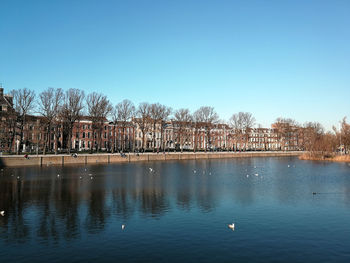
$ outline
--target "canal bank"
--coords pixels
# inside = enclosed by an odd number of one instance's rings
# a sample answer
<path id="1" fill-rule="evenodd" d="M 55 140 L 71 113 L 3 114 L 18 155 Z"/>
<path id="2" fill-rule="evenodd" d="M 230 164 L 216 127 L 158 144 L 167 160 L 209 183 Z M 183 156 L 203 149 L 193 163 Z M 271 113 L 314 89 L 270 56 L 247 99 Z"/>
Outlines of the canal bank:
<path id="1" fill-rule="evenodd" d="M 141 161 L 145 162 L 152 161 L 181 160 L 206 159 L 231 158 L 264 157 L 298 156 L 304 152 L 232 152 L 206 153 L 199 153 L 146 153 L 137 155 L 133 153 L 122 156 L 119 154 L 83 154 L 75 156 L 67 155 L 45 155 L 29 156 L 29 158 L 25 158 L 24 156 L 4 156 L 0 157 L 0 167 L 10 167 L 33 166 L 63 165 L 78 164 L 98 164 L 132 162 L 137 162 Z"/>
<path id="2" fill-rule="evenodd" d="M 350 155 L 334 155 L 318 154 L 304 153 L 300 155 L 299 154 L 299 159 L 302 160 L 322 161 L 339 162 L 345 162 L 349 163 L 350 161 Z"/>

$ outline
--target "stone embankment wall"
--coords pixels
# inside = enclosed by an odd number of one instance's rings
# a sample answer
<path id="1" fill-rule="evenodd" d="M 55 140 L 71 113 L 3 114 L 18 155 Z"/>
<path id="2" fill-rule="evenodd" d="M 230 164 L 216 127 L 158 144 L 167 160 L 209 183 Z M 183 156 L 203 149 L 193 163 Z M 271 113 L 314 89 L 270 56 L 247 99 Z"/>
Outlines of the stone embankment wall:
<path id="1" fill-rule="evenodd" d="M 176 160 L 205 159 L 230 158 L 251 157 L 269 157 L 292 156 L 299 156 L 304 152 L 244 152 L 226 153 L 222 152 L 223 153 L 158 153 L 148 153 L 137 155 L 133 153 L 131 154 L 126 154 L 126 158 L 119 155 L 121 154 L 90 154 L 78 155 L 76 158 L 69 155 L 49 155 L 29 156 L 29 160 L 21 156 L 4 156 L 0 157 L 0 167 L 10 167 L 33 166 L 63 165 L 78 164 L 92 164 L 115 163 L 129 162 L 146 161 L 144 162 L 153 161 Z"/>

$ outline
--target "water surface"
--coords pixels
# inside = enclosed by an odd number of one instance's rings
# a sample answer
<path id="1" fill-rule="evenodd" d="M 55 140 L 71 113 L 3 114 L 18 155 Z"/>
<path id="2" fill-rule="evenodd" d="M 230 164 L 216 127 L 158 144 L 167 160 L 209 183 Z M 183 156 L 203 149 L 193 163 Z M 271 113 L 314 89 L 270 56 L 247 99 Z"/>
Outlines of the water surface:
<path id="1" fill-rule="evenodd" d="M 5 216 L 0 218 L 0 262 L 350 262 L 350 168 L 347 164 L 301 161 L 296 158 L 284 157 L 274 158 L 253 158 L 175 161 L 83 166 L 59 166 L 20 168 L 6 168 L 0 172 L 0 210 L 5 210 Z M 235 231 L 230 230 L 226 225 L 235 222 Z M 122 224 L 126 226 L 124 230 L 120 229 Z"/>

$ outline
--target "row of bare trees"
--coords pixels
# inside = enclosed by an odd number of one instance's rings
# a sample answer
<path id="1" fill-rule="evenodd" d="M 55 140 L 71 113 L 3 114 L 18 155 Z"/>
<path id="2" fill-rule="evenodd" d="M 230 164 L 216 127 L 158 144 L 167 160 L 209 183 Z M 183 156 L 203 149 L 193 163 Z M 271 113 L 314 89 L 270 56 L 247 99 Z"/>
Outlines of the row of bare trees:
<path id="1" fill-rule="evenodd" d="M 9 114 L 3 120 L 0 127 L 5 126 L 9 132 L 5 133 L 4 129 L 0 129 L 0 140 L 10 142 L 10 149 L 13 149 L 13 142 L 18 138 L 17 154 L 23 147 L 25 138 L 29 138 L 26 129 L 27 119 L 30 114 L 36 114 L 42 117 L 45 132 L 43 150 L 44 155 L 47 151 L 58 153 L 58 138 L 62 135 L 65 139 L 60 148 L 66 148 L 70 154 L 72 147 L 73 127 L 86 115 L 92 123 L 92 144 L 90 150 L 100 151 L 102 147 L 102 135 L 105 122 L 110 119 L 113 125 L 111 152 L 115 152 L 117 147 L 116 128 L 121 129 L 121 147 L 123 151 L 134 147 L 126 144 L 132 140 L 126 137 L 126 130 L 132 120 L 138 127 L 142 138 L 141 149 L 150 147 L 154 150 L 159 149 L 165 149 L 164 129 L 168 120 L 172 118 L 176 137 L 176 144 L 183 150 L 185 142 L 191 141 L 194 135 L 193 151 L 197 151 L 199 133 L 205 133 L 205 144 L 207 148 L 211 146 L 212 142 L 211 138 L 212 130 L 220 121 L 218 115 L 213 107 L 205 106 L 201 107 L 192 114 L 189 109 L 183 108 L 173 111 L 170 107 L 157 103 L 150 104 L 145 102 L 141 103 L 136 107 L 130 100 L 124 100 L 114 106 L 105 95 L 95 92 L 91 93 L 86 96 L 84 91 L 77 89 L 71 89 L 64 91 L 58 88 L 49 88 L 40 93 L 37 98 L 34 91 L 26 88 L 11 91 L 15 116 Z M 348 153 L 350 146 L 350 125 L 343 119 L 339 131 L 335 127 L 333 133 L 326 133 L 320 123 L 310 122 L 301 125 L 292 119 L 282 118 L 277 118 L 273 126 L 280 141 L 287 145 L 291 145 L 293 140 L 297 139 L 302 142 L 302 149 L 317 152 L 335 152 L 342 144 L 344 152 Z M 239 112 L 232 115 L 228 125 L 235 143 L 235 148 L 247 149 L 250 131 L 256 124 L 256 120 L 250 112 Z M 151 141 L 147 141 L 149 145 L 145 145 L 148 133 L 151 137 Z"/>
<path id="2" fill-rule="evenodd" d="M 318 122 L 307 122 L 302 125 L 297 123 L 295 120 L 287 118 L 277 118 L 274 124 L 279 141 L 281 141 L 283 145 L 291 145 L 295 141 L 300 142 L 300 148 L 311 153 L 311 154 L 323 156 L 331 154 L 340 153 L 348 154 L 350 147 L 350 125 L 346 121 L 346 117 L 342 120 L 340 130 L 333 126 L 333 132 L 326 132 L 323 126 Z"/>

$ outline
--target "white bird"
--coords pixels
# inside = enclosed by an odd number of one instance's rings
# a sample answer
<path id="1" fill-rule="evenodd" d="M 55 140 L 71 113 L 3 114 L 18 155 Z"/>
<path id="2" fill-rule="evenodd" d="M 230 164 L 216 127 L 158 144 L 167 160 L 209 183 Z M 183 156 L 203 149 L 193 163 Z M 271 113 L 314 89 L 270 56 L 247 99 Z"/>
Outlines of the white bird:
<path id="1" fill-rule="evenodd" d="M 59 175 L 58 173 L 57 177 L 61 176 Z"/>
<path id="2" fill-rule="evenodd" d="M 211 172 L 208 174 L 211 175 Z"/>
<path id="3" fill-rule="evenodd" d="M 17 175 L 17 179 L 20 179 L 19 175 L 18 177 Z"/>
<path id="4" fill-rule="evenodd" d="M 233 231 L 234 231 L 235 225 L 233 222 L 232 224 L 228 224 L 228 227 Z"/>
<path id="5" fill-rule="evenodd" d="M 79 178 L 82 179 L 81 175 Z"/>
<path id="6" fill-rule="evenodd" d="M 288 167 L 289 169 L 290 165 L 288 165 Z"/>
<path id="7" fill-rule="evenodd" d="M 89 176 L 92 176 L 92 174 L 89 174 Z"/>
<path id="8" fill-rule="evenodd" d="M 91 175 L 90 179 L 92 180 L 93 178 Z"/>
<path id="9" fill-rule="evenodd" d="M 125 229 L 125 225 L 123 223 L 121 226 L 122 231 L 123 230 Z"/>
<path id="10" fill-rule="evenodd" d="M 255 176 L 258 176 L 260 174 L 256 173 Z"/>
<path id="11" fill-rule="evenodd" d="M 196 170 L 193 170 L 193 173 L 196 173 Z"/>
<path id="12" fill-rule="evenodd" d="M 1 211 L 0 213 L 2 217 L 3 216 L 5 215 L 5 211 Z"/>
<path id="13" fill-rule="evenodd" d="M 153 169 L 153 168 L 150 167 L 149 170 L 151 172 L 155 171 Z"/>
<path id="14" fill-rule="evenodd" d="M 249 176 L 247 173 L 246 177 L 248 178 Z"/>

